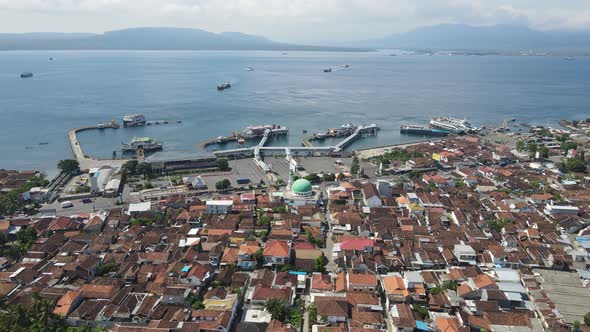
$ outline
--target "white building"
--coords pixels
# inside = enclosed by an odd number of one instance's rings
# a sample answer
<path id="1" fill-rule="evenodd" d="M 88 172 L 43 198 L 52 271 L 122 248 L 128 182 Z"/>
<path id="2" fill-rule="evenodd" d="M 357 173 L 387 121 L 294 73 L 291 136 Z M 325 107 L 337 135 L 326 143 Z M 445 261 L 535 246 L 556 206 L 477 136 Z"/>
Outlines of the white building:
<path id="1" fill-rule="evenodd" d="M 208 200 L 206 203 L 206 212 L 209 214 L 226 214 L 230 212 L 231 212 L 233 204 L 233 200 Z"/>
<path id="2" fill-rule="evenodd" d="M 476 252 L 471 246 L 463 244 L 458 244 L 454 246 L 454 248 L 453 252 L 459 262 L 460 263 L 472 265 L 476 265 L 477 264 L 476 257 Z"/>
<path id="3" fill-rule="evenodd" d="M 89 173 L 90 185 L 92 193 L 99 193 L 103 192 L 114 171 L 114 169 L 109 166 L 103 166 L 98 169 L 91 169 Z"/>

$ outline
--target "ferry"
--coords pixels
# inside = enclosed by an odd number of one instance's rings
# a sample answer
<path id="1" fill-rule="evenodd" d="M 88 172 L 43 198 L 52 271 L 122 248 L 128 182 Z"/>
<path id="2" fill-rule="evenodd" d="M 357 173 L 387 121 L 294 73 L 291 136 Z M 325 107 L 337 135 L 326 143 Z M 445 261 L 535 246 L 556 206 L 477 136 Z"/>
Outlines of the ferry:
<path id="1" fill-rule="evenodd" d="M 231 86 L 230 82 L 227 81 L 223 83 L 217 85 L 217 89 L 221 91 L 222 90 L 224 90 L 230 88 Z"/>
<path id="2" fill-rule="evenodd" d="M 143 114 L 139 114 L 135 114 L 127 115 L 123 117 L 123 126 L 126 127 L 131 127 L 142 126 L 146 124 L 146 119 L 144 115 Z"/>
<path id="3" fill-rule="evenodd" d="M 269 130 L 271 134 L 275 135 L 284 134 L 288 134 L 288 128 L 283 126 L 273 124 L 273 125 L 266 124 L 268 125 L 250 126 L 246 127 L 243 132 L 243 136 L 248 138 L 255 137 L 259 137 L 264 135 L 265 131 Z"/>
<path id="4" fill-rule="evenodd" d="M 458 119 L 450 117 L 446 118 L 442 117 L 439 117 L 430 119 L 430 127 L 446 130 L 456 134 L 460 134 L 465 132 L 469 132 L 478 131 L 479 129 L 475 127 L 466 119 Z"/>
<path id="5" fill-rule="evenodd" d="M 31 72 L 24 72 L 20 74 L 20 77 L 23 78 L 29 78 L 33 77 L 33 73 Z"/>
<path id="6" fill-rule="evenodd" d="M 128 143 L 122 143 L 121 145 L 122 151 L 137 151 L 138 149 L 142 149 L 145 151 L 155 151 L 162 150 L 163 147 L 161 143 L 149 137 L 135 137 Z"/>
<path id="7" fill-rule="evenodd" d="M 400 129 L 400 132 L 404 134 L 411 134 L 431 136 L 446 136 L 450 134 L 450 132 L 446 130 L 442 130 L 420 125 L 402 125 Z"/>

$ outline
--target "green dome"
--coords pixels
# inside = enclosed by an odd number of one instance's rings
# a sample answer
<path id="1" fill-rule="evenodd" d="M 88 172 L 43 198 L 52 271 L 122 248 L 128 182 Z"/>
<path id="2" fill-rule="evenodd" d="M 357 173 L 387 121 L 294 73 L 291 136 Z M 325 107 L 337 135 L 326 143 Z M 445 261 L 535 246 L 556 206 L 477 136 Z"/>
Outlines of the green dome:
<path id="1" fill-rule="evenodd" d="M 312 191 L 312 185 L 308 180 L 302 179 L 298 179 L 293 183 L 292 188 L 291 188 L 294 193 L 307 193 Z"/>

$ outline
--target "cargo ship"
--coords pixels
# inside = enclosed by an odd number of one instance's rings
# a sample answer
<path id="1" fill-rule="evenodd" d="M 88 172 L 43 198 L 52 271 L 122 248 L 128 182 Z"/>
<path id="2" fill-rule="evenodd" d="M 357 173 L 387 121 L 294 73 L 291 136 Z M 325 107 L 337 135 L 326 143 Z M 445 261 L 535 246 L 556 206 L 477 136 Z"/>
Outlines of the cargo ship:
<path id="1" fill-rule="evenodd" d="M 405 134 L 421 135 L 428 136 L 446 136 L 452 133 L 446 130 L 442 130 L 425 126 L 417 125 L 402 125 L 400 129 L 400 133 Z"/>

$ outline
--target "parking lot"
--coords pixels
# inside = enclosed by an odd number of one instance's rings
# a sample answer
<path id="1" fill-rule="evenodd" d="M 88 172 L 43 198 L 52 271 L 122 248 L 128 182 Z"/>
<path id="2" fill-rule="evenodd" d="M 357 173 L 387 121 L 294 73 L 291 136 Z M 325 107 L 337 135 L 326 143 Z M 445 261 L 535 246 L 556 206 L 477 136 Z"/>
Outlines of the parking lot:
<path id="1" fill-rule="evenodd" d="M 215 189 L 215 185 L 219 180 L 228 179 L 233 187 L 240 187 L 245 185 L 236 183 L 238 178 L 248 178 L 250 181 L 249 185 L 258 185 L 261 181 L 267 184 L 271 184 L 274 180 L 281 179 L 287 183 L 289 176 L 289 166 L 284 157 L 266 157 L 264 162 L 272 167 L 272 171 L 269 175 L 263 170 L 250 158 L 229 161 L 229 165 L 233 171 L 200 174 L 203 180 L 209 189 Z M 313 173 L 332 173 L 337 174 L 343 172 L 348 172 L 352 161 L 351 158 L 311 157 L 297 158 L 301 167 L 298 175 L 303 176 Z M 337 159 L 341 161 L 342 165 L 336 165 Z"/>

